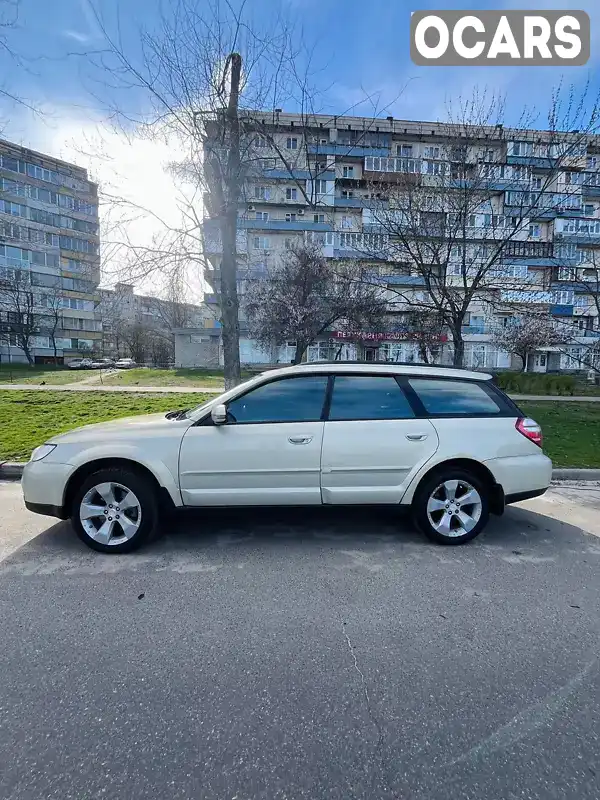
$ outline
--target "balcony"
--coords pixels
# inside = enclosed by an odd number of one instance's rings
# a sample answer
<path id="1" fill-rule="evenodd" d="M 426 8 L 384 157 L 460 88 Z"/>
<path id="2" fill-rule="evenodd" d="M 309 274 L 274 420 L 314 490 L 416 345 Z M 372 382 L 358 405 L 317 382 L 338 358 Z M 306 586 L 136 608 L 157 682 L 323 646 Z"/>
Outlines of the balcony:
<path id="1" fill-rule="evenodd" d="M 366 145 L 354 144 L 329 143 L 327 144 L 316 144 L 308 145 L 308 153 L 312 155 L 330 155 L 353 158 L 353 157 L 362 158 L 370 156 L 373 157 L 387 157 L 390 153 L 389 147 L 374 147 Z"/>
<path id="2" fill-rule="evenodd" d="M 281 180 L 312 180 L 316 178 L 327 181 L 335 181 L 335 173 L 333 170 L 319 171 L 304 169 L 293 169 L 265 169 L 260 172 L 266 179 Z"/>
<path id="3" fill-rule="evenodd" d="M 572 305 L 556 304 L 551 305 L 549 310 L 551 315 L 556 316 L 565 316 L 572 317 L 574 314 L 574 306 Z"/>
<path id="4" fill-rule="evenodd" d="M 549 242 L 536 242 L 514 241 L 508 241 L 503 250 L 504 257 L 528 258 L 537 259 L 552 259 L 554 254 L 553 248 L 553 244 Z M 538 266 L 543 266 L 546 264 L 541 264 Z"/>
<path id="5" fill-rule="evenodd" d="M 525 155 L 523 156 L 507 155 L 506 162 L 509 165 L 519 165 L 528 166 L 545 169 L 550 169 L 554 167 L 556 163 L 556 159 L 541 156 Z"/>
<path id="6" fill-rule="evenodd" d="M 334 206 L 341 208 L 361 208 L 369 202 L 366 198 L 360 197 L 345 198 L 336 196 L 334 199 Z"/>
<path id="7" fill-rule="evenodd" d="M 554 233 L 556 239 L 566 241 L 571 241 L 590 244 L 600 243 L 600 220 L 591 218 L 561 218 L 556 220 Z"/>
<path id="8" fill-rule="evenodd" d="M 333 230 L 333 224 L 329 223 L 313 222 L 308 215 L 306 218 L 290 221 L 278 219 L 261 220 L 238 218 L 238 229 L 246 230 L 285 231 L 308 231 L 329 232 Z"/>
<path id="9" fill-rule="evenodd" d="M 500 298 L 502 302 L 510 303 L 529 304 L 536 304 L 553 305 L 553 296 L 552 292 L 542 291 L 512 290 L 502 290 L 500 293 Z"/>

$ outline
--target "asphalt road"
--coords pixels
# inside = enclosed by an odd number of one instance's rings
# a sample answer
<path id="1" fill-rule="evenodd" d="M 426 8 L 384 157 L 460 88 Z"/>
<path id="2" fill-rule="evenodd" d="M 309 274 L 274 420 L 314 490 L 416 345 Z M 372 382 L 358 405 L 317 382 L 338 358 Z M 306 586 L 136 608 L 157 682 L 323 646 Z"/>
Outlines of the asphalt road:
<path id="1" fill-rule="evenodd" d="M 21 507 L 18 484 L 0 485 L 0 738 L 0 796 L 3 800 L 195 798 L 226 800 L 338 800 L 393 798 L 405 800 L 597 800 L 600 794 L 600 488 L 565 488 L 509 511 L 472 544 L 457 549 L 430 545 L 389 511 L 353 510 L 205 512 L 182 517 L 164 539 L 137 555 L 114 557 L 93 553 L 78 542 L 66 524 L 30 515 Z"/>

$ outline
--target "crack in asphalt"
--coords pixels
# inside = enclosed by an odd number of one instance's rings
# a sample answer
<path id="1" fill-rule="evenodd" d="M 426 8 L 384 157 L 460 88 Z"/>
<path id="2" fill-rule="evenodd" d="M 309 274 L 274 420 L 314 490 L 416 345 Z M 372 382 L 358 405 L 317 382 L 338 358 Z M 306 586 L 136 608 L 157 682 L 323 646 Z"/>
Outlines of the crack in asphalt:
<path id="1" fill-rule="evenodd" d="M 382 728 L 380 723 L 373 709 L 367 681 L 365 676 L 359 665 L 355 649 L 348 634 L 345 629 L 346 623 L 342 622 L 343 633 L 347 644 L 348 649 L 352 657 L 354 670 L 358 673 L 360 679 L 368 716 L 377 733 L 377 740 L 373 752 L 373 758 L 378 758 L 380 771 L 383 778 L 385 765 L 382 751 L 384 740 Z"/>

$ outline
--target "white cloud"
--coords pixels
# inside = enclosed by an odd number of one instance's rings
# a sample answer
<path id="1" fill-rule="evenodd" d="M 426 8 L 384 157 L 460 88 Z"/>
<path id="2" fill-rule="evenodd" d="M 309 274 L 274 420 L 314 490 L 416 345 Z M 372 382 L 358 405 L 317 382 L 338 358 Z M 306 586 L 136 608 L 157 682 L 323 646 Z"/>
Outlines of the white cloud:
<path id="1" fill-rule="evenodd" d="M 84 33 L 75 30 L 67 29 L 61 32 L 64 37 L 72 39 L 79 43 L 84 44 L 88 43 L 91 37 Z"/>
<path id="2" fill-rule="evenodd" d="M 55 107 L 40 118 L 24 110 L 13 118 L 3 133 L 5 138 L 44 153 L 76 164 L 87 169 L 90 178 L 99 184 L 101 196 L 122 199 L 125 203 L 108 202 L 100 205 L 103 280 L 110 283 L 119 278 L 123 265 L 124 251 L 116 248 L 114 243 L 125 238 L 137 247 L 150 246 L 154 237 L 165 232 L 169 226 L 180 227 L 182 190 L 169 171 L 169 165 L 182 156 L 173 145 L 162 141 L 152 141 L 134 136 L 130 137 L 106 125 L 100 115 L 89 111 Z M 159 285 L 155 276 L 145 287 L 156 289 Z M 196 278 L 193 282 L 196 294 L 201 286 Z"/>

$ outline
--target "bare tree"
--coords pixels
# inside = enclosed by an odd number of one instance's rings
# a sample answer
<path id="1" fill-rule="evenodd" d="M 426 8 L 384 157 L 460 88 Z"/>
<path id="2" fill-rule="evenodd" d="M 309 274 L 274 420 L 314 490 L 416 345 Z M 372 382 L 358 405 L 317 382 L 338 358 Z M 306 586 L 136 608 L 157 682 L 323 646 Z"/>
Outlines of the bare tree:
<path id="1" fill-rule="evenodd" d="M 493 342 L 501 349 L 520 358 L 522 363 L 522 371 L 527 371 L 530 356 L 542 347 L 563 345 L 567 339 L 565 332 L 556 323 L 549 314 L 531 314 L 525 317 L 517 318 L 505 326 L 496 328 L 493 335 Z"/>
<path id="2" fill-rule="evenodd" d="M 34 294 L 32 290 L 29 271 L 16 269 L 1 269 L 0 274 L 0 310 L 6 319 L 5 324 L 10 346 L 10 339 L 14 337 L 18 347 L 23 351 L 30 365 L 34 363 L 32 340 L 38 331 L 39 317 Z"/>
<path id="3" fill-rule="evenodd" d="M 584 246 L 589 243 L 589 228 L 595 228 L 596 223 L 591 220 L 583 218 L 575 222 L 579 227 L 575 235 L 584 241 L 579 247 L 577 242 L 566 243 L 559 246 L 556 253 L 556 265 L 553 271 L 553 280 L 559 296 L 562 288 L 574 303 L 575 318 L 557 318 L 566 342 L 570 347 L 564 347 L 564 353 L 580 366 L 600 372 L 600 255 L 595 247 Z"/>
<path id="4" fill-rule="evenodd" d="M 52 345 L 55 365 L 58 364 L 58 358 L 57 333 L 64 327 L 63 320 L 63 296 L 60 277 L 56 277 L 56 282 L 53 286 L 44 288 L 40 298 L 43 311 L 40 312 L 38 324 L 38 328 L 40 333 L 47 335 Z"/>
<path id="5" fill-rule="evenodd" d="M 297 342 L 293 363 L 299 363 L 310 344 L 336 323 L 354 329 L 366 324 L 378 326 L 382 324 L 387 306 L 380 288 L 363 281 L 360 267 L 350 267 L 323 257 L 320 246 L 312 244 L 294 245 L 282 258 L 280 263 L 268 270 L 264 278 L 251 281 L 245 298 L 245 308 L 251 337 L 266 347 L 280 345 L 291 338 Z"/>
<path id="6" fill-rule="evenodd" d="M 463 327 L 473 300 L 491 309 L 524 306 L 528 292 L 534 289 L 528 269 L 508 271 L 505 264 L 514 265 L 514 255 L 528 250 L 541 256 L 550 254 L 552 245 L 530 240 L 530 224 L 559 207 L 573 207 L 582 201 L 578 188 L 561 182 L 564 171 L 584 157 L 587 144 L 598 130 L 600 106 L 586 89 L 580 97 L 572 90 L 555 92 L 548 116 L 548 129 L 543 132 L 526 129 L 530 118 L 523 117 L 518 128 L 508 129 L 503 126 L 504 108 L 498 98 L 476 95 L 449 111 L 449 122 L 436 125 L 436 136 L 422 124 L 421 136 L 433 142 L 424 149 L 422 157 L 366 158 L 365 167 L 371 190 L 369 233 L 363 234 L 356 247 L 366 253 L 391 260 L 398 271 L 420 278 L 420 290 L 391 287 L 400 309 L 426 309 L 438 315 L 451 333 L 455 365 L 462 365 L 464 352 Z M 531 163 L 507 163 L 507 142 L 516 141 L 529 158 L 523 159 L 540 166 L 534 178 Z"/>
<path id="7" fill-rule="evenodd" d="M 143 93 L 148 114 L 134 115 L 122 107 L 111 110 L 129 131 L 134 125 L 141 134 L 173 142 L 180 157 L 179 170 L 199 196 L 206 192 L 205 202 L 212 208 L 219 235 L 220 262 L 217 267 L 220 295 L 226 388 L 240 381 L 238 300 L 236 274 L 238 261 L 237 222 L 245 175 L 255 156 L 249 154 L 250 137 L 242 119 L 244 110 L 252 108 L 274 108 L 289 96 L 289 78 L 297 51 L 290 28 L 277 14 L 259 28 L 242 4 L 210 2 L 201 5 L 191 0 L 178 0 L 154 31 L 140 30 L 140 49 L 126 51 L 118 37 L 113 36 L 97 12 L 97 20 L 105 39 L 102 51 L 87 55 L 93 64 L 111 77 L 111 86 Z M 189 205 L 185 210 L 190 228 L 183 237 L 175 235 L 179 244 L 189 245 L 188 233 L 197 246 L 200 222 Z"/>
<path id="8" fill-rule="evenodd" d="M 433 364 L 439 362 L 443 345 L 447 338 L 446 329 L 443 318 L 438 313 L 425 309 L 416 309 L 410 313 L 410 320 L 408 328 L 410 339 L 416 343 L 421 361 L 426 364 Z"/>

